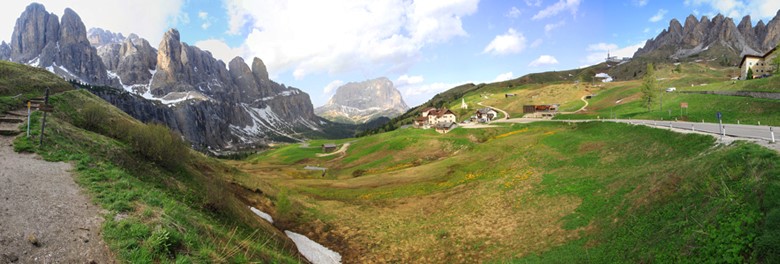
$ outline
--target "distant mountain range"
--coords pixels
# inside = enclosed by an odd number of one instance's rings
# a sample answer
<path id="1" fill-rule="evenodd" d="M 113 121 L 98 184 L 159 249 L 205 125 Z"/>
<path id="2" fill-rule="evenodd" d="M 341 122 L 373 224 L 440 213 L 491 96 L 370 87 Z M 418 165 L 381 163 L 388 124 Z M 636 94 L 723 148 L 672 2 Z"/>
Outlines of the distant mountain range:
<path id="1" fill-rule="evenodd" d="M 759 21 L 754 28 L 750 16 L 745 16 L 737 26 L 732 19 L 719 14 L 711 19 L 705 16 L 698 19 L 692 15 L 688 16 L 683 26 L 676 18 L 671 20 L 668 28 L 663 31 L 655 38 L 647 41 L 644 47 L 635 52 L 634 57 L 651 57 L 675 60 L 698 58 L 721 59 L 724 65 L 734 66 L 739 63 L 742 56 L 747 54 L 762 55 L 777 45 L 780 40 L 780 10 L 777 15 L 767 23 Z"/>
<path id="2" fill-rule="evenodd" d="M 385 77 L 381 77 L 376 79 L 359 82 L 351 82 L 337 88 L 335 93 L 324 106 L 319 107 L 314 110 L 317 115 L 336 122 L 360 124 L 382 117 L 392 118 L 404 113 L 409 108 L 403 100 L 400 92 L 396 89 L 391 81 Z"/>
<path id="3" fill-rule="evenodd" d="M 179 32 L 174 29 L 167 31 L 156 49 L 146 40 L 134 34 L 127 36 L 96 28 L 88 31 L 78 15 L 72 9 L 66 9 L 61 20 L 54 13 L 48 13 L 43 5 L 35 3 L 28 6 L 17 20 L 10 44 L 0 43 L 0 59 L 44 68 L 67 79 L 90 85 L 113 87 L 117 90 L 99 93 L 100 96 L 141 121 L 163 123 L 178 131 L 198 148 L 216 150 L 234 150 L 263 146 L 269 141 L 299 141 L 311 136 L 323 136 L 335 134 L 350 135 L 349 128 L 334 125 L 328 121 L 315 115 L 309 95 L 298 89 L 279 84 L 270 79 L 262 59 L 254 58 L 250 66 L 237 56 L 227 64 L 214 58 L 211 53 L 181 42 Z"/>

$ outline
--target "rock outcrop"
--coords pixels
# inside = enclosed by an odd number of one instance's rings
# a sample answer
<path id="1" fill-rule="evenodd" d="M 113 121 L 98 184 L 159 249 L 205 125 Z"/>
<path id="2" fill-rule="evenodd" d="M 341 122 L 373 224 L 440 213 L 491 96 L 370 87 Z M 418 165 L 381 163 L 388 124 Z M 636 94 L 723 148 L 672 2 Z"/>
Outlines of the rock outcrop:
<path id="1" fill-rule="evenodd" d="M 703 57 L 721 60 L 725 64 L 732 65 L 739 63 L 739 59 L 746 54 L 752 54 L 761 55 L 773 48 L 780 42 L 780 12 L 767 24 L 760 20 L 753 28 L 751 16 L 744 16 L 738 25 L 732 19 L 719 14 L 711 20 L 705 16 L 698 20 L 692 15 L 687 17 L 683 26 L 675 18 L 671 20 L 668 28 L 663 31 L 655 38 L 647 41 L 644 47 L 638 50 L 633 56 L 638 57 L 658 57 L 668 59 L 677 60 L 694 57 Z"/>
<path id="2" fill-rule="evenodd" d="M 7 53 L 10 60 L 45 68 L 69 79 L 77 79 L 83 83 L 115 87 L 117 90 L 97 90 L 93 92 L 141 121 L 162 123 L 179 132 L 197 148 L 219 152 L 260 147 L 270 141 L 299 141 L 313 135 L 334 135 L 347 136 L 346 127 L 334 125 L 315 115 L 309 96 L 301 90 L 279 84 L 269 79 L 267 68 L 259 58 L 254 58 L 251 67 L 239 56 L 227 64 L 214 58 L 211 53 L 181 42 L 179 32 L 174 29 L 167 30 L 156 50 L 148 41 L 133 34 L 127 36 L 96 28 L 87 32 L 81 20 L 73 10 L 66 9 L 60 22 L 56 15 L 48 13 L 41 4 L 30 4 L 17 21 L 12 41 Z M 4 48 L 0 44 L 0 58 L 3 58 Z"/>
<path id="3" fill-rule="evenodd" d="M 409 108 L 403 100 L 400 92 L 396 89 L 391 81 L 384 77 L 360 82 L 351 82 L 339 87 L 329 101 L 323 106 L 315 109 L 315 113 L 329 120 L 346 123 L 364 123 L 379 117 L 385 117 L 392 118 L 404 113 Z"/>
<path id="4" fill-rule="evenodd" d="M 10 46 L 4 41 L 3 40 L 1 44 L 0 42 L 0 60 L 8 60 L 10 59 L 11 51 Z"/>
<path id="5" fill-rule="evenodd" d="M 82 82 L 100 85 L 110 85 L 115 84 L 108 78 L 105 67 L 97 53 L 96 49 L 92 47 L 87 39 L 85 26 L 78 15 L 71 9 L 65 9 L 61 22 L 54 13 L 47 13 L 44 6 L 40 4 L 34 3 L 28 6 L 16 22 L 11 40 L 9 60 L 33 66 L 44 68 L 67 79 L 75 79 Z"/>
<path id="6" fill-rule="evenodd" d="M 114 33 L 110 31 L 99 28 L 90 28 L 87 34 L 87 37 L 91 45 L 98 47 L 110 44 L 118 44 L 123 42 L 126 38 L 120 33 Z"/>

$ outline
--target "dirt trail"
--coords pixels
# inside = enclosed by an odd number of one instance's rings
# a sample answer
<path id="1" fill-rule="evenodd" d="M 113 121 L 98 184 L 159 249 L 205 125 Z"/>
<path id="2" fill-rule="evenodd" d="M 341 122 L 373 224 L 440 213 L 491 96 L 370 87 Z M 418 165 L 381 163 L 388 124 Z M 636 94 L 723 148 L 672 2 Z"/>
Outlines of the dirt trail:
<path id="1" fill-rule="evenodd" d="M 330 153 L 318 153 L 314 155 L 317 157 L 323 157 L 330 156 L 338 154 L 342 154 L 346 152 L 347 151 L 350 144 L 348 141 L 347 143 L 343 144 L 341 148 L 338 150 L 334 152 Z"/>
<path id="2" fill-rule="evenodd" d="M 12 142 L 13 138 L 9 136 L 0 136 L 0 264 L 11 263 L 112 263 L 116 262 L 105 244 L 100 234 L 103 219 L 101 210 L 91 202 L 76 184 L 70 172 L 73 168 L 70 164 L 61 162 L 55 163 L 45 161 L 35 154 L 20 154 L 13 151 Z"/>

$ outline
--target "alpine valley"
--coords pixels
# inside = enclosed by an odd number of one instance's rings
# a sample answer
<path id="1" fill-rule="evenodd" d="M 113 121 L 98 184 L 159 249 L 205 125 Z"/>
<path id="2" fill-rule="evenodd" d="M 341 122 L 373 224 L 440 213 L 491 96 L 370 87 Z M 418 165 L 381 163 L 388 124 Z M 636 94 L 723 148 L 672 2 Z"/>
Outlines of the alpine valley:
<path id="1" fill-rule="evenodd" d="M 77 13 L 68 8 L 61 19 L 53 13 L 48 13 L 43 5 L 34 3 L 26 8 L 16 22 L 10 46 L 4 42 L 0 46 L 0 59 L 42 68 L 84 87 L 91 87 L 91 91 L 140 121 L 161 123 L 182 134 L 196 149 L 207 150 L 213 153 L 227 153 L 266 146 L 272 141 L 297 142 L 310 137 L 341 137 L 354 135 L 355 126 L 336 124 L 315 115 L 309 95 L 299 89 L 280 84 L 270 79 L 265 65 L 260 58 L 253 58 L 251 66 L 240 57 L 236 57 L 227 64 L 214 58 L 211 53 L 181 42 L 179 33 L 175 28 L 167 31 L 156 49 L 146 40 L 134 34 L 126 36 L 97 28 L 87 30 Z"/>

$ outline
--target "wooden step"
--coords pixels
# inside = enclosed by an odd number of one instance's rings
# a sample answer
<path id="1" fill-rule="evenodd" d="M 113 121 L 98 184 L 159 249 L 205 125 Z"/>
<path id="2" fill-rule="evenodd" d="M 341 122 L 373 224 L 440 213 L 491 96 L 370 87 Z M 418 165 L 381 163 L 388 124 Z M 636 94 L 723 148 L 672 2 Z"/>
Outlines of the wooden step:
<path id="1" fill-rule="evenodd" d="M 20 134 L 22 132 L 18 130 L 16 130 L 0 129 L 0 136 L 15 136 Z"/>
<path id="2" fill-rule="evenodd" d="M 26 118 L 27 116 L 26 112 L 21 112 L 9 111 L 5 111 L 4 113 L 9 116 L 15 116 L 22 117 Z"/>
<path id="3" fill-rule="evenodd" d="M 22 123 L 23 121 L 22 119 L 5 117 L 0 117 L 0 122 L 11 123 Z"/>

